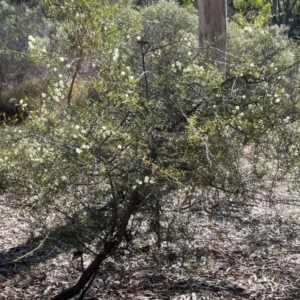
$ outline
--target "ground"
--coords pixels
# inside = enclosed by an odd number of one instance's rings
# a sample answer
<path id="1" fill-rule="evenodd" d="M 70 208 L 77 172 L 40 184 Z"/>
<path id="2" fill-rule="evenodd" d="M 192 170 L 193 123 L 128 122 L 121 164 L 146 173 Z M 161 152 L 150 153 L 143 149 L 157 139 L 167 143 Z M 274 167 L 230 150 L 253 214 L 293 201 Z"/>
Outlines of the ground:
<path id="1" fill-rule="evenodd" d="M 300 299 L 300 241 L 299 237 L 300 221 L 300 206 L 284 201 L 279 197 L 267 202 L 255 198 L 247 208 L 232 209 L 230 212 L 220 211 L 212 215 L 203 212 L 201 208 L 190 213 L 188 218 L 189 226 L 195 233 L 193 239 L 187 238 L 175 244 L 164 242 L 159 250 L 151 239 L 146 244 L 142 239 L 139 245 L 134 244 L 131 249 L 126 248 L 117 251 L 114 256 L 109 258 L 101 268 L 88 294 L 85 299 L 184 299 Z M 81 274 L 81 269 L 89 264 L 93 257 L 83 252 L 82 261 L 80 256 L 74 258 L 74 249 L 66 253 L 59 249 L 51 249 L 42 245 L 35 249 L 27 242 L 30 236 L 30 229 L 25 211 L 11 207 L 13 195 L 2 193 L 0 204 L 0 299 L 50 299 L 63 289 L 75 283 Z M 187 214 L 188 208 L 177 213 Z"/>

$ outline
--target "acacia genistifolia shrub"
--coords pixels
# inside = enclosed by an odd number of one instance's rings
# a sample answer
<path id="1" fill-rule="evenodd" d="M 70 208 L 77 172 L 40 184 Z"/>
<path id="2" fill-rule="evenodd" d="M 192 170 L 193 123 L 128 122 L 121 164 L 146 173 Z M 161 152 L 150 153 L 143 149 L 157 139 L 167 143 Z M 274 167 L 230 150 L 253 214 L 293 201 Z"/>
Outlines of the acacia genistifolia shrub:
<path id="1" fill-rule="evenodd" d="M 227 102 L 236 105 L 234 111 L 236 115 L 235 120 L 231 121 L 229 125 L 235 132 L 235 138 L 244 144 L 252 144 L 256 150 L 252 158 L 258 177 L 262 177 L 273 170 L 279 178 L 293 166 L 297 160 L 298 148 L 299 97 L 298 92 L 299 88 L 298 77 L 299 60 L 297 56 L 297 45 L 287 38 L 285 29 L 277 26 L 264 27 L 248 26 L 242 28 L 233 23 L 230 26 L 228 46 L 230 54 L 227 80 L 222 85 L 233 89 Z M 239 65 L 236 60 L 241 61 Z"/>
<path id="2" fill-rule="evenodd" d="M 298 115 L 297 48 L 277 32 L 270 36 L 268 27 L 251 33 L 238 28 L 232 33 L 226 78 L 216 65 L 203 59 L 197 48 L 197 16 L 191 11 L 166 3 L 137 10 L 119 1 L 113 4 L 100 0 L 89 1 L 79 0 L 56 4 L 54 0 L 48 11 L 56 25 L 57 34 L 50 39 L 29 36 L 29 54 L 33 62 L 48 68 L 49 78 L 35 110 L 31 112 L 24 125 L 1 128 L 0 172 L 3 179 L 18 188 L 19 202 L 31 212 L 33 233 L 46 236 L 58 247 L 90 248 L 96 254 L 93 262 L 83 273 L 81 278 L 75 286 L 63 292 L 53 299 L 69 299 L 83 289 L 86 283 L 93 279 L 101 263 L 125 240 L 135 243 L 142 237 L 136 237 L 134 228 L 143 222 L 148 224 L 148 230 L 142 238 L 154 237 L 158 248 L 165 241 L 179 241 L 182 232 L 174 230 L 174 223 L 160 222 L 168 216 L 161 211 L 167 203 L 176 214 L 181 205 L 189 203 L 196 190 L 204 191 L 211 201 L 207 210 L 212 218 L 217 207 L 226 208 L 232 199 L 240 196 L 244 203 L 259 190 L 263 178 L 275 172 L 274 178 L 287 176 L 298 160 Z M 250 159 L 252 171 L 245 176 L 243 154 L 247 145 L 253 154 Z M 187 189 L 186 193 L 174 200 L 173 193 L 181 189 Z M 79 95 L 83 105 L 75 105 L 73 99 Z M 278 44 L 274 53 L 273 43 L 276 35 Z M 280 58 L 282 50 L 287 54 Z"/>

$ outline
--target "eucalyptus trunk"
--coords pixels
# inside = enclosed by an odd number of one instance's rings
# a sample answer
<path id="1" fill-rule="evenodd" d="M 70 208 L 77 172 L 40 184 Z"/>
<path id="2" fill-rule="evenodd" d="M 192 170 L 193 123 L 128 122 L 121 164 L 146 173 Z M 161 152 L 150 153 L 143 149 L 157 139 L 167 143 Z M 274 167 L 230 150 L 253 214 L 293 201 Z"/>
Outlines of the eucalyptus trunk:
<path id="1" fill-rule="evenodd" d="M 227 20 L 227 2 L 224 0 L 198 0 L 199 18 L 199 43 L 201 51 L 206 51 L 208 61 L 209 60 L 216 61 L 221 69 L 225 68 L 226 58 L 226 42 Z"/>

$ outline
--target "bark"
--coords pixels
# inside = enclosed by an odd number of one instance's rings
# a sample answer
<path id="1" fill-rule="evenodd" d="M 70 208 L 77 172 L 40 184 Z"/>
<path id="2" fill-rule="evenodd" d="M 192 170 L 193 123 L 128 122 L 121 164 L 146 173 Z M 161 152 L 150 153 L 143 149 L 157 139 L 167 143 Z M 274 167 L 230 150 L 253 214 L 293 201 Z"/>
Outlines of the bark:
<path id="1" fill-rule="evenodd" d="M 207 60 L 217 61 L 220 68 L 225 67 L 226 57 L 226 42 L 227 20 L 227 6 L 225 0 L 198 0 L 199 16 L 199 40 L 200 48 L 205 49 L 207 56 Z"/>
<path id="2" fill-rule="evenodd" d="M 272 6 L 271 13 L 272 15 L 276 15 L 277 13 L 277 8 L 278 0 L 272 0 Z"/>

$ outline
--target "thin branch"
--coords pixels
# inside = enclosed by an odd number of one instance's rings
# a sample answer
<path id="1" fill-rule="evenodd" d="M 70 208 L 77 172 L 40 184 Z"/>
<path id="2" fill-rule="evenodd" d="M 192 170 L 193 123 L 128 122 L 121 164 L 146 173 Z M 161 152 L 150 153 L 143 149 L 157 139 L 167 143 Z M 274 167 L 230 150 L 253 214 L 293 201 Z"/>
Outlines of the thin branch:
<path id="1" fill-rule="evenodd" d="M 78 74 L 81 67 L 82 57 L 81 57 L 77 59 L 77 65 L 74 73 L 73 76 L 71 84 L 68 95 L 68 106 L 70 105 L 71 101 L 72 94 L 74 87 L 75 82 L 77 75 Z"/>
<path id="2" fill-rule="evenodd" d="M 20 257 L 19 257 L 12 261 L 14 263 L 15 263 L 24 258 L 32 254 L 39 249 L 40 249 L 45 242 L 48 237 L 50 232 L 48 232 L 46 236 L 38 246 L 39 247 L 37 247 L 31 251 Z"/>
<path id="3" fill-rule="evenodd" d="M 108 235 L 109 239 L 110 238 L 113 236 L 113 232 L 115 231 L 117 220 L 117 199 L 115 193 L 114 186 L 112 181 L 110 177 L 109 180 L 111 189 L 111 193 L 113 198 L 113 216 L 113 223 L 111 227 L 111 229 Z"/>

